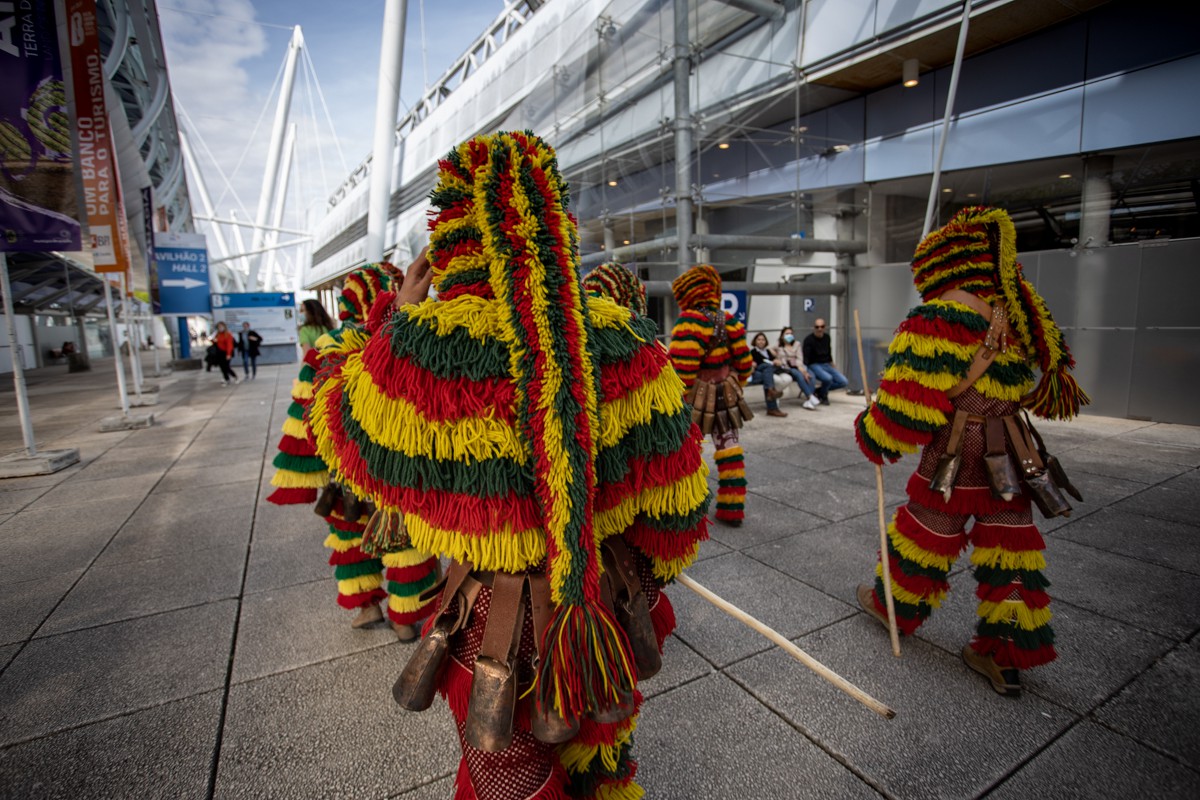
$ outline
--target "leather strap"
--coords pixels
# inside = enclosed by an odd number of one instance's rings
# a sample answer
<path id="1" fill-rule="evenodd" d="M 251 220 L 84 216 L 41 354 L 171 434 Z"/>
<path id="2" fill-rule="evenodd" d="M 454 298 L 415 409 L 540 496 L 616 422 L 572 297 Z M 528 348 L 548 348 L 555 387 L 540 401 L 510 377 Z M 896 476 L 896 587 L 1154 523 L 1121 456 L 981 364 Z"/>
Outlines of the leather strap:
<path id="1" fill-rule="evenodd" d="M 525 584 L 525 575 L 500 572 L 496 572 L 493 579 L 491 601 L 479 654 L 493 659 L 498 663 L 510 665 L 519 640 L 524 611 L 522 597 Z"/>
<path id="2" fill-rule="evenodd" d="M 986 455 L 999 455 L 1007 452 L 1004 433 L 1005 425 L 1003 420 L 999 417 L 990 417 L 986 419 L 985 426 Z"/>
<path id="3" fill-rule="evenodd" d="M 966 411 L 960 409 L 956 409 L 953 417 L 950 437 L 947 444 L 946 453 L 951 456 L 957 456 L 960 450 L 965 429 L 969 416 Z"/>
<path id="4" fill-rule="evenodd" d="M 1034 445 L 1027 428 L 1021 422 L 1020 418 L 1015 415 L 1011 415 L 1003 418 L 1023 473 L 1030 474 L 1039 472 L 1044 469 L 1044 465 Z"/>
<path id="5" fill-rule="evenodd" d="M 992 306 L 976 296 L 959 289 L 953 289 L 941 294 L 940 299 L 957 302 L 967 306 L 989 321 L 989 327 L 983 343 L 979 346 L 964 378 L 957 384 L 946 392 L 947 397 L 953 399 L 971 387 L 984 373 L 991 364 L 997 354 L 1005 352 L 1012 333 L 1007 321 L 1007 313 L 1002 305 Z"/>
<path id="6" fill-rule="evenodd" d="M 629 598 L 635 597 L 642 589 L 641 581 L 637 572 L 635 560 L 626 543 L 620 535 L 606 537 L 601 546 L 604 551 L 605 570 L 611 569 L 614 575 L 620 579 L 624 586 Z"/>
<path id="7" fill-rule="evenodd" d="M 535 641 L 539 659 L 543 657 L 543 637 L 552 615 L 553 608 L 549 580 L 545 573 L 527 574 Z"/>

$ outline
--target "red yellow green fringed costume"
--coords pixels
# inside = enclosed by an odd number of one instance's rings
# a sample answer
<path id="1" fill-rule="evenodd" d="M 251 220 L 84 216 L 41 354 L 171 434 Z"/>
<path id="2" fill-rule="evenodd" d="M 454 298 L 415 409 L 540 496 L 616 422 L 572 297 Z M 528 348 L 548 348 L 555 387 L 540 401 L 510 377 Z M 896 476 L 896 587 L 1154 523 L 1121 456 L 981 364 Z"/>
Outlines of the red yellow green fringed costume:
<path id="1" fill-rule="evenodd" d="M 313 444 L 309 441 L 307 426 L 304 422 L 304 408 L 311 401 L 313 394 L 313 380 L 318 362 L 317 352 L 310 350 L 306 355 L 299 376 L 294 380 L 291 394 L 292 400 L 282 427 L 282 434 L 273 463 L 276 470 L 270 484 L 278 488 L 268 496 L 267 500 L 278 505 L 301 504 L 313 504 L 317 499 L 318 491 L 328 483 L 328 474 L 324 463 L 316 454 Z"/>
<path id="2" fill-rule="evenodd" d="M 438 571 L 437 559 L 411 546 L 401 546 L 378 557 L 369 555 L 361 548 L 369 515 L 366 508 L 358 520 L 350 521 L 344 518 L 342 499 L 337 499 L 331 516 L 325 517 L 331 529 L 324 545 L 332 550 L 329 563 L 334 569 L 339 605 L 349 609 L 361 608 L 375 604 L 387 597 L 387 618 L 404 640 L 416 636 L 416 631 L 402 627 L 415 625 L 431 611 L 431 599 L 421 600 L 421 593 L 436 583 Z M 343 326 L 318 340 L 317 349 L 320 353 L 320 366 L 316 380 L 319 385 L 323 374 L 340 366 L 352 352 L 360 351 L 372 334 L 379 329 L 373 325 L 381 310 L 390 308 L 395 295 L 386 291 L 388 280 L 387 273 L 368 267 L 356 271 L 347 277 L 341 298 Z M 358 324 L 368 313 L 372 316 L 365 329 Z M 336 470 L 332 470 L 334 478 L 340 480 Z"/>
<path id="3" fill-rule="evenodd" d="M 1029 497 L 1018 493 L 1007 501 L 993 494 L 985 466 L 985 419 L 1016 414 L 1023 407 L 1040 417 L 1064 419 L 1074 416 L 1087 398 L 1067 371 L 1075 365 L 1061 333 L 1040 296 L 1024 277 L 1016 259 L 1014 226 L 1004 210 L 977 207 L 961 210 L 947 226 L 926 236 L 917 249 L 912 266 L 915 284 L 925 303 L 912 310 L 895 335 L 875 402 L 856 421 L 856 436 L 863 453 L 876 464 L 924 447 L 920 464 L 907 485 L 909 502 L 898 510 L 888 530 L 888 554 L 898 625 L 902 633 L 912 634 L 948 592 L 947 573 L 970 542 L 979 602 L 977 631 L 970 647 L 1002 669 L 1023 669 L 1047 663 L 1056 657 L 1044 574 L 1043 539 L 1033 522 Z M 962 290 L 1006 311 L 1013 336 L 975 384 L 950 400 L 946 393 L 962 381 L 989 328 L 989 320 L 968 305 L 941 297 L 952 288 Z M 961 463 L 949 498 L 928 487 L 951 437 L 949 421 L 959 408 L 970 414 L 961 443 Z M 873 599 L 877 611 L 883 609 L 882 567 L 878 567 Z M 1042 371 L 1036 388 L 1032 366 Z M 964 527 L 971 516 L 976 520 L 969 533 Z"/>
<path id="4" fill-rule="evenodd" d="M 708 491 L 699 435 L 682 402 L 683 388 L 654 339 L 654 324 L 605 298 L 584 299 L 578 272 L 577 234 L 552 149 L 531 133 L 501 133 L 471 139 L 441 160 L 429 254 L 438 299 L 401 307 L 383 320 L 381 330 L 320 381 L 310 416 L 320 453 L 339 477 L 387 512 L 399 512 L 414 546 L 469 564 L 486 584 L 491 573 L 547 575 L 551 617 L 539 642 L 544 652 L 530 683 L 518 684 L 512 743 L 495 753 L 472 748 L 465 731 L 475 666 L 493 595 L 485 584 L 463 628 L 454 632 L 438 685 L 457 722 L 463 753 L 455 797 L 466 799 L 597 797 L 624 800 L 640 797 L 629 742 L 637 715 L 602 725 L 592 719 L 639 701 L 629 643 L 601 598 L 599 541 L 621 535 L 645 566 L 648 599 L 692 561 L 707 530 Z M 530 733 L 533 708 L 581 724 L 578 734 L 565 745 L 544 744 Z M 527 613 L 515 657 L 518 670 L 532 670 L 536 642 Z M 674 623 L 661 612 L 652 620 L 661 640 Z"/>
<path id="5" fill-rule="evenodd" d="M 688 391 L 698 379 L 718 385 L 732 372 L 744 387 L 755 367 L 746 342 L 744 326 L 721 310 L 721 278 L 710 265 L 698 265 L 691 268 L 672 283 L 672 291 L 682 311 L 673 329 L 669 350 L 671 362 Z M 718 472 L 717 519 L 730 524 L 739 525 L 744 517 L 746 486 L 743 451 L 736 429 L 713 434 Z M 723 320 L 724 334 L 715 327 Z"/>
<path id="6" fill-rule="evenodd" d="M 584 289 L 589 295 L 609 298 L 619 305 L 627 308 L 639 315 L 643 316 L 647 315 L 647 303 L 645 287 L 635 273 L 619 263 L 609 262 L 595 268 L 584 277 L 583 284 Z"/>
<path id="7" fill-rule="evenodd" d="M 330 551 L 329 564 L 334 568 L 338 605 L 350 610 L 367 608 L 388 597 L 388 618 L 396 625 L 414 625 L 428 613 L 428 603 L 422 604 L 417 595 L 436 581 L 436 560 L 414 550 L 390 554 L 382 560 L 368 555 L 360 548 L 367 518 L 365 514 L 355 521 L 345 518 L 343 502 L 338 499 L 325 519 L 329 531 L 324 544 Z M 329 476 L 325 463 L 316 453 L 304 413 L 313 396 L 313 383 L 318 371 L 331 356 L 322 354 L 318 348 L 305 353 L 305 363 L 292 389 L 293 401 L 283 427 L 283 434 L 274 463 L 277 470 L 271 482 L 279 488 L 267 499 L 278 504 L 310 504 L 316 501 L 318 490 L 328 485 Z M 342 348 L 346 330 L 354 330 L 353 343 L 360 344 L 363 324 L 376 297 L 386 290 L 391 278 L 389 264 L 365 266 L 346 277 L 339 303 L 344 327 L 321 340 L 333 353 Z M 384 570 L 388 581 L 388 592 L 383 589 Z"/>

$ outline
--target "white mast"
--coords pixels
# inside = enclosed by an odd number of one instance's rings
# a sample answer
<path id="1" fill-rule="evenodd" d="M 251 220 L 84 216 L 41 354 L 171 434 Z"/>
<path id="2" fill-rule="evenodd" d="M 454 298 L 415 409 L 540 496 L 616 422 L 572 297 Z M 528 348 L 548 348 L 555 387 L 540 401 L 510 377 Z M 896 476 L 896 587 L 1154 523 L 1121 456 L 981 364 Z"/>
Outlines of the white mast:
<path id="1" fill-rule="evenodd" d="M 216 219 L 212 202 L 204 179 L 192 152 L 188 138 L 181 126 L 179 133 L 180 145 L 187 169 L 191 174 L 193 184 L 199 194 L 201 203 L 205 216 Z M 229 254 L 229 250 L 220 227 L 217 223 L 213 222 L 209 224 L 214 236 L 216 250 L 219 258 L 225 259 Z M 210 291 L 219 292 L 223 289 L 218 282 L 217 270 L 210 270 Z"/>
<path id="2" fill-rule="evenodd" d="M 388 219 L 392 172 L 392 160 L 396 135 L 396 121 L 401 81 L 407 0 L 386 0 L 376 104 L 376 114 L 370 176 L 366 250 L 365 255 L 368 262 L 382 261 L 385 245 L 384 240 Z"/>
<path id="3" fill-rule="evenodd" d="M 279 173 L 279 167 L 295 78 L 297 57 L 303 44 L 303 35 L 299 26 L 295 26 L 289 46 L 268 152 L 268 159 L 264 172 L 263 185 L 259 200 L 250 251 L 258 251 L 263 245 L 266 225 L 274 201 Z M 246 286 L 247 290 L 255 292 L 258 288 L 259 274 L 262 256 L 251 256 Z"/>
<path id="4" fill-rule="evenodd" d="M 283 158 L 280 168 L 279 185 L 274 204 L 271 224 L 273 228 L 279 229 L 282 225 L 292 161 L 295 152 L 297 127 L 296 123 L 290 123 L 287 129 L 287 133 L 283 148 Z M 267 262 L 263 275 L 263 292 L 270 292 L 276 266 L 278 250 L 272 250 L 265 255 Z M 272 230 L 267 232 L 264 243 L 269 246 L 275 244 L 278 238 L 278 231 Z"/>

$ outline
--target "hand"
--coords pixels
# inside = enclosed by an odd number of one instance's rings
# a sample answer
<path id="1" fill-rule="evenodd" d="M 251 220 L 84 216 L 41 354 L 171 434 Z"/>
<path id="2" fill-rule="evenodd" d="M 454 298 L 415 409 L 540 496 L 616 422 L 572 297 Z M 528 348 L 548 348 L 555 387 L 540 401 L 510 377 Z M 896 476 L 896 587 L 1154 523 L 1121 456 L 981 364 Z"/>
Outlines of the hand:
<path id="1" fill-rule="evenodd" d="M 428 297 L 428 291 L 432 281 L 432 269 L 427 257 L 427 247 L 422 249 L 418 255 L 405 272 L 405 276 L 402 284 L 396 295 L 395 306 L 398 310 L 403 305 L 419 303 Z"/>

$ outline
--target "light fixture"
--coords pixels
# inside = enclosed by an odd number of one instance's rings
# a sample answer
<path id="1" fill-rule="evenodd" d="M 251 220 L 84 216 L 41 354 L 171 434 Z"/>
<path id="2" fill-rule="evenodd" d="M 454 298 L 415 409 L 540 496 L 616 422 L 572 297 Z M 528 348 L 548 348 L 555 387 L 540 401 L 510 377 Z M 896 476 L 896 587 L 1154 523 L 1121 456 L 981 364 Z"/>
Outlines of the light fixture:
<path id="1" fill-rule="evenodd" d="M 977 198 L 978 194 L 973 192 L 966 195 L 967 198 Z"/>
<path id="2" fill-rule="evenodd" d="M 628 245 L 630 244 L 630 240 L 628 239 L 624 239 L 623 242 L 624 245 Z"/>
<path id="3" fill-rule="evenodd" d="M 722 142 L 717 145 L 718 149 L 725 150 L 730 149 L 730 144 L 727 142 Z"/>
<path id="4" fill-rule="evenodd" d="M 610 187 L 615 187 L 618 185 L 618 181 L 614 178 L 610 178 L 607 182 Z"/>
<path id="5" fill-rule="evenodd" d="M 952 193 L 953 189 L 948 187 L 947 188 L 943 188 L 942 191 L 944 193 Z"/>
<path id="6" fill-rule="evenodd" d="M 1059 179 L 1069 179 L 1073 176 L 1069 173 L 1063 173 L 1058 176 Z"/>
<path id="7" fill-rule="evenodd" d="M 919 85 L 919 63 L 917 59 L 913 58 L 909 58 L 903 62 L 902 73 L 902 80 L 904 88 L 911 88 Z"/>

